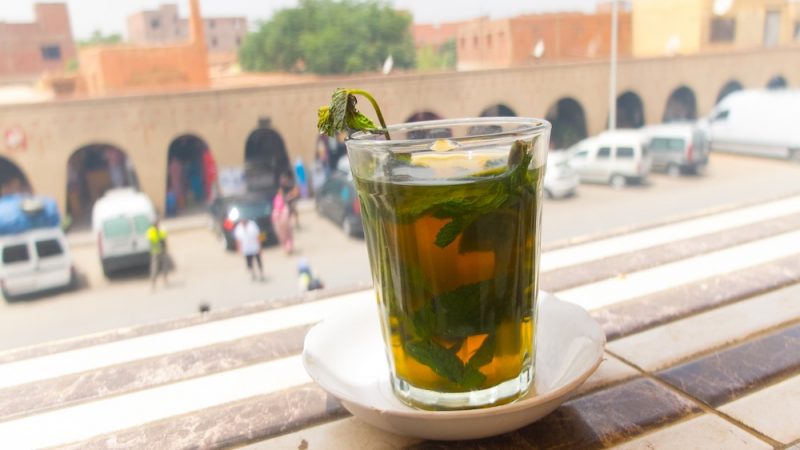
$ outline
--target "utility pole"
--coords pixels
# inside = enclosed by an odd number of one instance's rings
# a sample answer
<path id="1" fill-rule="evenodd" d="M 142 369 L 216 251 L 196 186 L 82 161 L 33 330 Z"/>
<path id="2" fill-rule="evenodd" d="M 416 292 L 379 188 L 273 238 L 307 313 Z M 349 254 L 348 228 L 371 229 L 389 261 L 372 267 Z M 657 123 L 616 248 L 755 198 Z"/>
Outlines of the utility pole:
<path id="1" fill-rule="evenodd" d="M 618 6 L 619 0 L 611 0 L 612 5 L 611 16 L 611 37 L 610 60 L 609 93 L 609 130 L 612 131 L 616 129 L 616 113 L 617 69 L 618 13 Z"/>

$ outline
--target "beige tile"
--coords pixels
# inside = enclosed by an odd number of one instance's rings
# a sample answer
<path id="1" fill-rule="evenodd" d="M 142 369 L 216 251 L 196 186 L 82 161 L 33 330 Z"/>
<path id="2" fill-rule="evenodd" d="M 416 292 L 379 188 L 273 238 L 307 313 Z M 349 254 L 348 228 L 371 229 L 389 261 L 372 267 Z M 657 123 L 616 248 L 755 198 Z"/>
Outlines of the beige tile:
<path id="1" fill-rule="evenodd" d="M 630 441 L 613 448 L 623 450 L 645 449 L 652 450 L 690 450 L 723 449 L 728 450 L 751 449 L 769 449 L 773 447 L 740 428 L 716 416 L 707 414 L 655 432 L 634 440 Z"/>
<path id="2" fill-rule="evenodd" d="M 800 439 L 800 375 L 799 375 L 741 398 L 718 409 L 734 418 L 776 440 L 786 444 Z"/>
<path id="3" fill-rule="evenodd" d="M 720 347 L 738 340 L 757 332 L 800 318 L 800 302 L 796 301 L 800 293 L 800 284 L 783 289 L 742 302 L 716 309 L 623 338 L 608 344 L 608 349 L 640 367 L 651 371 L 660 369 L 704 351 Z"/>
<path id="4" fill-rule="evenodd" d="M 638 371 L 611 355 L 605 353 L 604 359 L 598 368 L 584 383 L 578 390 L 576 394 L 581 394 L 609 384 L 628 379 L 637 375 Z"/>
<path id="5" fill-rule="evenodd" d="M 787 448 L 786 450 L 800 450 L 800 443 L 793 445 Z"/>
<path id="6" fill-rule="evenodd" d="M 258 443 L 252 444 L 244 448 L 250 450 L 273 449 L 285 449 L 289 450 L 306 449 L 347 450 L 360 449 L 390 450 L 404 447 L 420 441 L 420 439 L 392 434 L 371 426 L 353 417 L 343 419 L 309 428 Z"/>

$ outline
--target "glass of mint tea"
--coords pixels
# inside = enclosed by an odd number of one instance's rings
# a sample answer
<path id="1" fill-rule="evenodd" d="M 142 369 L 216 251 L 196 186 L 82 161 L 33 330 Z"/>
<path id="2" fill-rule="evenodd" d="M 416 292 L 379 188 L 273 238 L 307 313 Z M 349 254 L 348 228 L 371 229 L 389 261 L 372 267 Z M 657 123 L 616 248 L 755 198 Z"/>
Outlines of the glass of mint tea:
<path id="1" fill-rule="evenodd" d="M 551 124 L 543 120 L 517 117 L 503 117 L 428 121 L 389 126 L 387 130 L 355 132 L 346 143 L 359 198 L 394 392 L 401 401 L 415 407 L 434 410 L 470 409 L 509 403 L 530 391 L 534 374 L 542 186 Z"/>

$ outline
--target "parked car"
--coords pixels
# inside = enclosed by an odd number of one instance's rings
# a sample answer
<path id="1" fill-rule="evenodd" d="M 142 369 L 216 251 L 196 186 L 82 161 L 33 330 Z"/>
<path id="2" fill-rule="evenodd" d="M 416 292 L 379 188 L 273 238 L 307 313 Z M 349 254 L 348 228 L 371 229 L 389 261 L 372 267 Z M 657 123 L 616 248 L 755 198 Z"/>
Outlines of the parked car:
<path id="1" fill-rule="evenodd" d="M 6 299 L 33 293 L 74 286 L 76 279 L 73 261 L 62 230 L 55 201 L 47 198 L 14 195 L 0 198 L 0 289 Z"/>
<path id="2" fill-rule="evenodd" d="M 272 205 L 273 196 L 260 193 L 245 194 L 227 197 L 219 197 L 212 202 L 209 209 L 213 230 L 217 234 L 224 249 L 228 251 L 236 251 L 236 241 L 233 233 L 236 226 L 242 219 L 253 220 L 258 226 L 261 231 L 262 246 L 277 244 L 278 240 L 271 221 Z"/>
<path id="3" fill-rule="evenodd" d="M 672 176 L 678 176 L 683 173 L 703 173 L 708 163 L 708 141 L 706 133 L 702 128 L 693 123 L 675 123 L 647 127 L 641 130 L 644 144 L 652 160 L 652 170 L 666 173 Z"/>
<path id="4" fill-rule="evenodd" d="M 740 153 L 777 158 L 786 158 L 800 162 L 800 132 L 798 128 L 798 117 L 800 117 L 800 90 L 744 90 L 735 92 L 727 96 L 713 108 L 707 119 L 703 123 L 707 126 L 711 151 L 718 151 Z"/>
<path id="5" fill-rule="evenodd" d="M 337 170 L 330 175 L 316 194 L 315 207 L 319 214 L 328 218 L 340 226 L 349 237 L 363 236 L 363 225 L 361 219 L 361 209 L 355 186 L 349 173 L 342 170 Z"/>
<path id="6" fill-rule="evenodd" d="M 582 183 L 607 183 L 616 188 L 620 188 L 631 182 L 645 182 L 651 168 L 651 161 L 646 148 L 642 146 L 640 133 L 635 130 L 617 130 L 612 132 L 605 132 L 595 137 L 584 139 L 570 148 L 569 164 L 577 173 Z"/>
<path id="7" fill-rule="evenodd" d="M 99 256 L 104 275 L 109 276 L 120 270 L 149 266 L 150 258 L 150 244 L 145 234 L 156 217 L 155 208 L 147 195 L 130 188 L 108 190 L 100 199 L 95 202 L 92 212 L 92 230 L 96 236 Z"/>
<path id="8" fill-rule="evenodd" d="M 568 155 L 566 151 L 552 151 L 548 153 L 544 181 L 544 190 L 546 195 L 550 198 L 565 198 L 575 194 L 579 181 L 579 177 L 573 168 L 569 166 Z"/>

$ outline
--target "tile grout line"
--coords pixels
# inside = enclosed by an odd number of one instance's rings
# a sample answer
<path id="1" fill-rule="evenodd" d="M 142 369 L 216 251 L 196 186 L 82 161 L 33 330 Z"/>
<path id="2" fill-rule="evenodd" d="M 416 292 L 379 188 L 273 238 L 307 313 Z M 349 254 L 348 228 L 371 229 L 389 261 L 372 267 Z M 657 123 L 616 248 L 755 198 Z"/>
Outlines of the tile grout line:
<path id="1" fill-rule="evenodd" d="M 686 392 L 681 390 L 662 380 L 656 376 L 623 357 L 607 349 L 607 352 L 640 373 L 643 377 L 672 392 L 679 396 L 689 400 L 699 406 L 702 411 L 713 414 L 750 434 L 776 448 L 781 448 L 784 444 L 739 421 L 725 413 L 707 404 Z"/>

